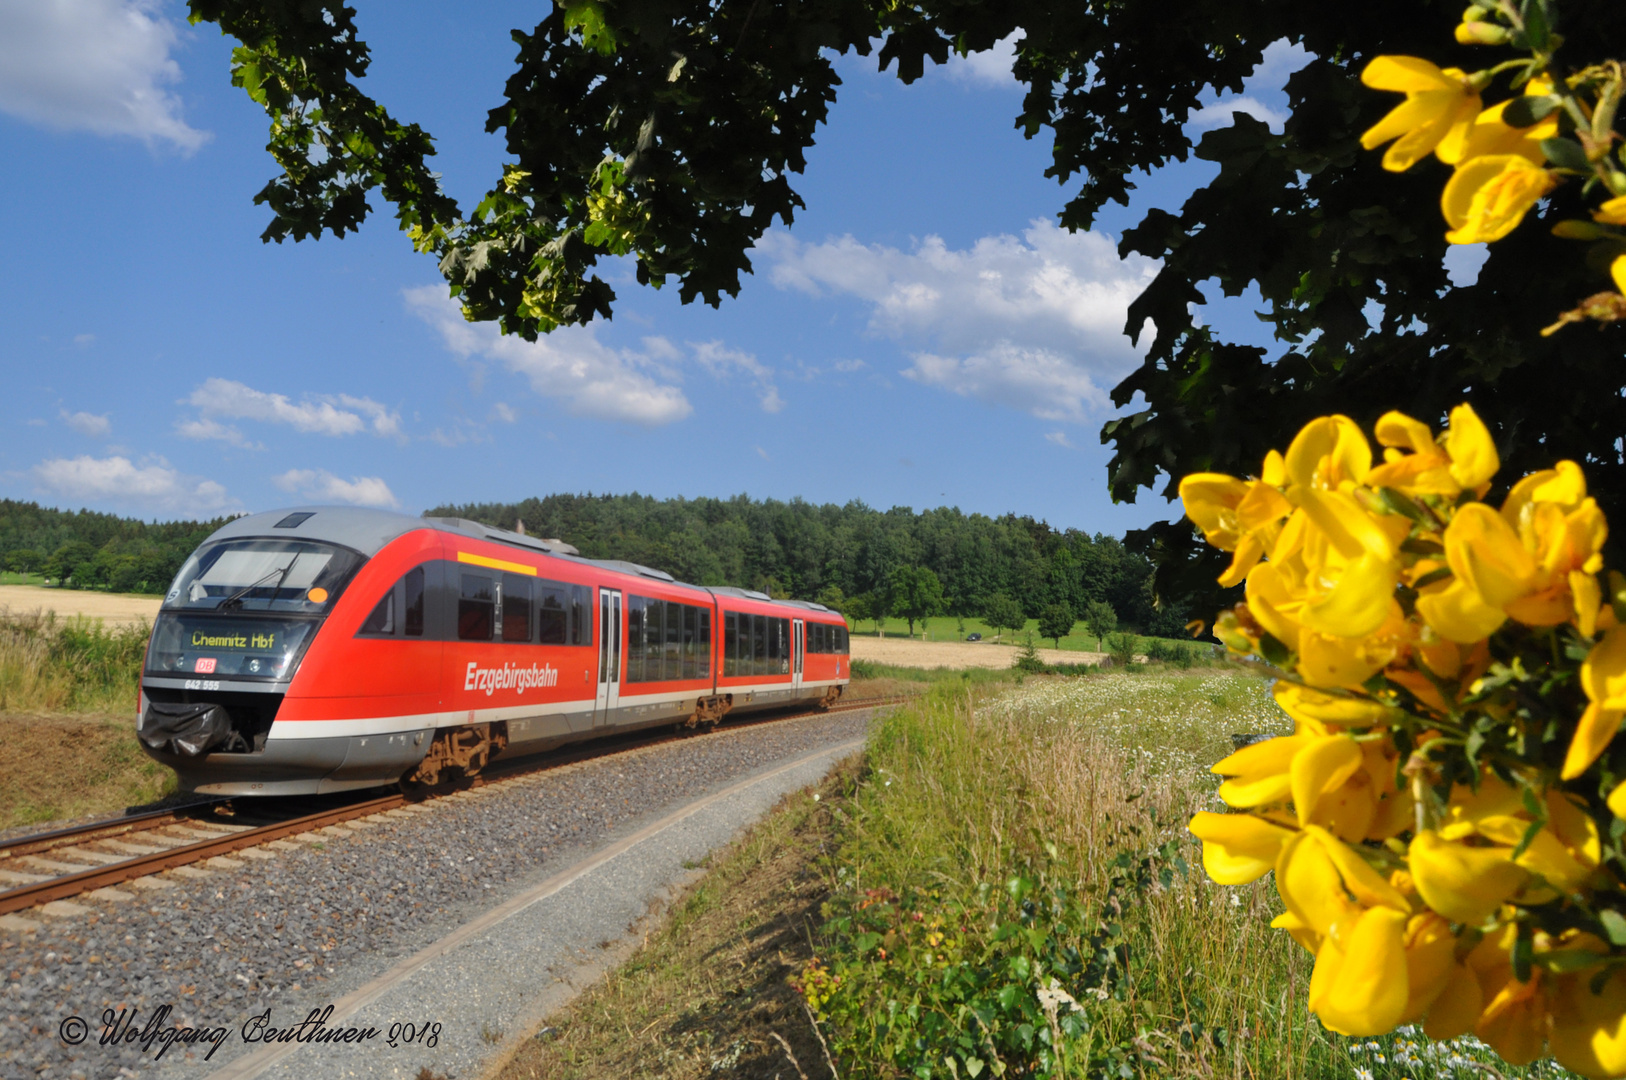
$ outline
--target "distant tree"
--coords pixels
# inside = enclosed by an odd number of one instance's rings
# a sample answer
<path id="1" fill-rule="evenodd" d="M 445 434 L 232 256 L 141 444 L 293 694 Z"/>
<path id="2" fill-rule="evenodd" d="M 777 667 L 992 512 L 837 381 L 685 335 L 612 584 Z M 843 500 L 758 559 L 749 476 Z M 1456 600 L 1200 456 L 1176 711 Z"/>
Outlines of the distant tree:
<path id="1" fill-rule="evenodd" d="M 872 603 L 872 596 L 868 593 L 847 597 L 841 610 L 845 617 L 851 620 L 853 630 L 858 629 L 858 623 L 871 617 Z"/>
<path id="2" fill-rule="evenodd" d="M 1118 617 L 1111 605 L 1105 601 L 1092 601 L 1084 607 L 1083 620 L 1089 633 L 1098 639 L 1098 651 L 1103 651 L 1105 636 L 1116 631 L 1118 624 Z"/>
<path id="3" fill-rule="evenodd" d="M 11 551 L 6 558 L 6 568 L 11 571 L 22 574 L 28 574 L 36 572 L 40 567 L 43 561 L 41 555 L 36 550 L 25 548 Z"/>
<path id="4" fill-rule="evenodd" d="M 1077 620 L 1071 608 L 1064 604 L 1048 605 L 1039 615 L 1038 626 L 1040 637 L 1052 639 L 1058 649 L 1060 638 L 1067 636 L 1071 633 Z"/>
<path id="5" fill-rule="evenodd" d="M 845 612 L 848 601 L 839 585 L 831 584 L 822 589 L 816 597 L 816 602 L 838 612 Z"/>
<path id="6" fill-rule="evenodd" d="M 884 637 L 884 621 L 892 612 L 890 595 L 886 589 L 877 589 L 867 594 L 869 598 L 869 616 L 875 623 L 878 636 Z"/>
<path id="7" fill-rule="evenodd" d="M 1002 628 L 1017 629 L 1025 625 L 1025 617 L 1018 602 L 1003 594 L 996 594 L 984 604 L 983 620 L 998 634 Z"/>
<path id="8" fill-rule="evenodd" d="M 907 620 L 910 638 L 913 638 L 914 624 L 942 611 L 944 603 L 941 581 L 931 569 L 920 566 L 903 566 L 895 569 L 889 578 L 887 589 L 889 610 Z"/>
<path id="9" fill-rule="evenodd" d="M 96 551 L 87 541 L 73 540 L 62 545 L 45 561 L 45 575 L 60 585 L 65 584 L 78 573 L 89 568 L 95 557 Z M 75 584 L 82 584 L 76 580 Z"/>

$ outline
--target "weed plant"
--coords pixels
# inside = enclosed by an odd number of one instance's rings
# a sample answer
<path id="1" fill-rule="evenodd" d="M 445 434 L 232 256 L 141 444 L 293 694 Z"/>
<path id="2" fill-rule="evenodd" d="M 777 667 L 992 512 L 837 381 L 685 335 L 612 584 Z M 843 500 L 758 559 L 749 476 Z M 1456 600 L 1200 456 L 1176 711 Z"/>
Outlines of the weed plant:
<path id="1" fill-rule="evenodd" d="M 871 738 L 869 776 L 841 822 L 820 956 L 801 974 L 800 985 L 840 1052 L 843 1077 L 1197 1077 L 1422 1080 L 1476 1076 L 1494 1058 L 1470 1038 L 1435 1047 L 1412 1031 L 1383 1040 L 1350 1040 L 1321 1030 L 1302 1006 L 1312 958 L 1268 923 L 1281 909 L 1271 880 L 1232 888 L 1208 882 L 1185 824 L 1194 810 L 1216 805 L 1215 780 L 1205 768 L 1232 748 L 1231 734 L 1283 734 L 1292 726 L 1252 678 L 1211 672 L 1200 674 L 1115 674 L 1083 679 L 1032 679 L 991 699 L 950 682 L 879 723 Z M 1513 1071 L 1497 1064 L 1501 1076 L 1561 1076 L 1551 1065 Z"/>
<path id="2" fill-rule="evenodd" d="M 145 625 L 106 627 L 102 622 L 81 617 L 62 619 L 51 613 L 16 614 L 0 609 L 0 712 L 53 713 L 75 712 L 124 713 L 133 712 L 140 669 L 151 628 Z"/>

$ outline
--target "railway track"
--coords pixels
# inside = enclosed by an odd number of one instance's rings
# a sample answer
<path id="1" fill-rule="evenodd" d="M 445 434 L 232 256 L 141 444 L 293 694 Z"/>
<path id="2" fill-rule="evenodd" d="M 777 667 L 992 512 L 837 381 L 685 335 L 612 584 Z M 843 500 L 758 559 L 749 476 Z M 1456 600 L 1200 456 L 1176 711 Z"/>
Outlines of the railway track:
<path id="1" fill-rule="evenodd" d="M 341 826 L 377 815 L 425 812 L 433 802 L 394 792 L 383 796 L 326 807 L 315 812 L 279 814 L 292 800 L 279 800 L 225 816 L 231 799 L 144 814 L 23 837 L 0 846 L 0 916 L 135 882 L 168 871 L 332 829 L 335 836 L 349 834 Z M 637 733 L 491 765 L 461 791 L 488 787 L 579 762 L 608 757 L 694 736 L 670 731 L 657 734 Z M 717 729 L 724 732 L 816 716 L 899 704 L 909 699 L 898 696 L 840 703 L 827 710 L 742 718 Z M 240 864 L 229 862 L 216 867 L 237 868 Z"/>

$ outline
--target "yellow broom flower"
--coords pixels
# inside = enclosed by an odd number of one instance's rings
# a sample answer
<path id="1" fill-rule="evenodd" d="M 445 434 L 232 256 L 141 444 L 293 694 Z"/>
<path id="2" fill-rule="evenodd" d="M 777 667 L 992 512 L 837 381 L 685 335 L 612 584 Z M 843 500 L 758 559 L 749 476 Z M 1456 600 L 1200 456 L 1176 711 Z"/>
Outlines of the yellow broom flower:
<path id="1" fill-rule="evenodd" d="M 1557 177 L 1520 154 L 1489 154 L 1464 160 L 1447 183 L 1442 196 L 1442 211 L 1452 230 L 1445 235 L 1452 244 L 1466 244 L 1495 241 L 1512 231 L 1531 207 L 1557 184 Z"/>
<path id="2" fill-rule="evenodd" d="M 1390 171 L 1404 171 L 1432 150 L 1447 164 L 1458 158 L 1472 122 L 1480 111 L 1481 98 L 1461 69 L 1442 69 L 1423 59 L 1404 56 L 1378 56 L 1362 71 L 1362 82 L 1371 88 L 1406 93 L 1406 99 L 1360 137 L 1363 148 L 1372 149 L 1391 140 L 1396 140 L 1383 157 L 1383 167 Z"/>

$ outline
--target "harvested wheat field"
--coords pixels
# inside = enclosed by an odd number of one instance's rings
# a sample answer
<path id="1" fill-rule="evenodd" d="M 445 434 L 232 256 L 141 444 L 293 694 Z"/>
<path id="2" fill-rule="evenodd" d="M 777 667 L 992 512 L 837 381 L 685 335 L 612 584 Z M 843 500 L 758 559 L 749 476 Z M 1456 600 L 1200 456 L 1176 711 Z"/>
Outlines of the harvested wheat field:
<path id="1" fill-rule="evenodd" d="M 116 594 L 93 591 L 49 588 L 30 585 L 0 585 L 0 609 L 18 613 L 54 610 L 60 619 L 80 615 L 102 620 L 109 625 L 151 623 L 157 614 L 161 601 L 161 597 L 127 594 Z"/>
<path id="2" fill-rule="evenodd" d="M 980 643 L 920 641 L 903 638 L 874 638 L 854 635 L 850 638 L 851 654 L 855 659 L 899 667 L 964 669 L 969 668 L 1009 668 L 1020 650 L 1013 646 Z M 1049 664 L 1098 664 L 1107 657 L 1107 653 L 1048 649 L 1036 649 L 1038 656 Z"/>

